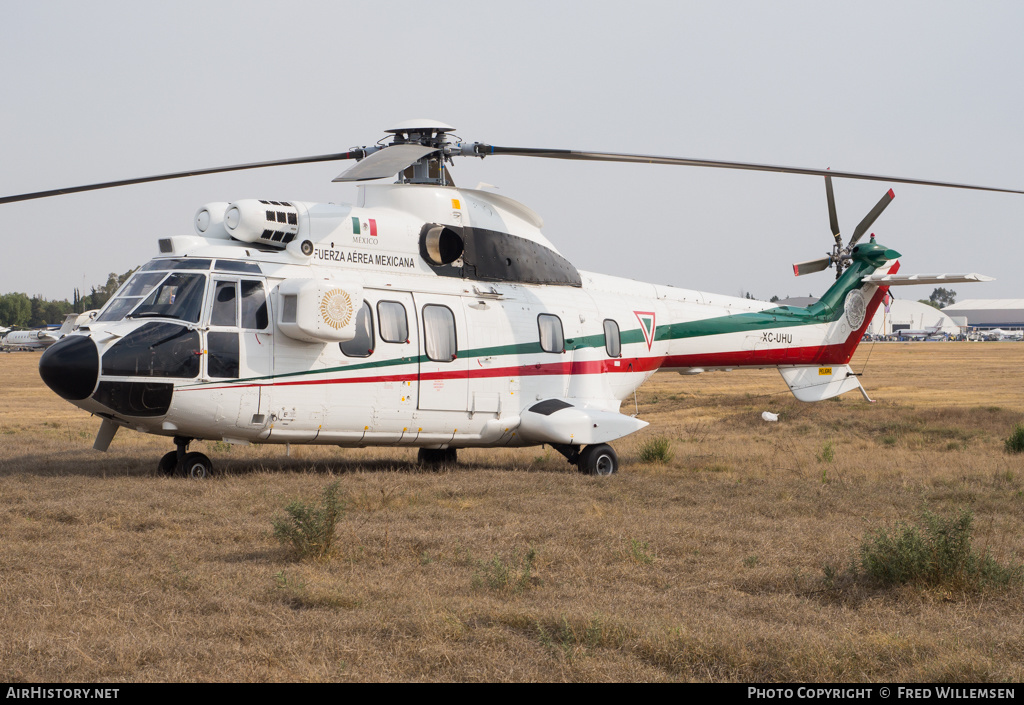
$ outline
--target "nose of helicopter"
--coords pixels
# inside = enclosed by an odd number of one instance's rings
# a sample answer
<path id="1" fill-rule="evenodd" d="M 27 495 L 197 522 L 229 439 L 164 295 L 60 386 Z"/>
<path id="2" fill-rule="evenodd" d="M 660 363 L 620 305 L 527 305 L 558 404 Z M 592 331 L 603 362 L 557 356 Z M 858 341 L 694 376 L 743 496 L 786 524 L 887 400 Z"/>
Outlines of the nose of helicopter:
<path id="1" fill-rule="evenodd" d="M 39 364 L 39 373 L 45 384 L 52 390 L 66 400 L 76 401 L 88 398 L 96 387 L 99 371 L 99 354 L 95 344 L 89 337 L 77 335 L 60 340 L 43 352 Z"/>

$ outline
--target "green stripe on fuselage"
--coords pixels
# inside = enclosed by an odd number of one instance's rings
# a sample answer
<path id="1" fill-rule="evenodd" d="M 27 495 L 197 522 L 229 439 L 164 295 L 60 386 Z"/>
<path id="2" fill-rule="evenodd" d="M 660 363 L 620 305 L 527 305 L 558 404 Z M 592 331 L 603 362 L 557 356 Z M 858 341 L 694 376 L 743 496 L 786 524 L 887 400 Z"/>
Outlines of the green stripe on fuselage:
<path id="1" fill-rule="evenodd" d="M 841 277 L 818 302 L 806 308 L 782 306 L 763 310 L 656 326 L 654 341 L 663 341 L 789 327 L 829 323 L 839 319 L 843 312 L 843 302 L 849 291 L 860 286 L 862 277 L 877 268 L 870 263 L 854 260 Z M 182 388 L 260 383 L 300 377 L 385 368 L 430 362 L 424 354 L 410 357 L 351 364 L 322 369 L 186 385 Z M 543 353 L 539 341 L 476 348 L 459 351 L 459 358 L 500 357 Z M 605 345 L 605 335 L 601 333 L 566 339 L 566 349 L 571 350 L 601 347 Z M 622 345 L 646 342 L 642 329 L 638 327 L 621 332 Z"/>

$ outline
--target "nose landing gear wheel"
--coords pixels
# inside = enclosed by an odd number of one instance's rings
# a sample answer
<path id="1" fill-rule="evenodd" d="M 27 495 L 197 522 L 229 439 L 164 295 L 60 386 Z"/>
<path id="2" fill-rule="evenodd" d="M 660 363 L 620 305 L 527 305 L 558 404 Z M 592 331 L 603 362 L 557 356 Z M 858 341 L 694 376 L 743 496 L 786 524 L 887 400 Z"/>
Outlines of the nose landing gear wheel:
<path id="1" fill-rule="evenodd" d="M 580 454 L 578 465 L 579 470 L 584 473 L 597 476 L 608 476 L 617 472 L 618 466 L 618 458 L 612 447 L 607 444 L 594 444 L 586 447 Z"/>
<path id="2" fill-rule="evenodd" d="M 184 477 L 196 479 L 205 479 L 212 475 L 212 463 L 208 457 L 202 453 L 196 452 L 187 452 L 188 445 L 195 439 L 189 437 L 175 436 L 174 440 L 177 450 L 165 454 L 158 463 L 158 472 L 163 475 Z"/>

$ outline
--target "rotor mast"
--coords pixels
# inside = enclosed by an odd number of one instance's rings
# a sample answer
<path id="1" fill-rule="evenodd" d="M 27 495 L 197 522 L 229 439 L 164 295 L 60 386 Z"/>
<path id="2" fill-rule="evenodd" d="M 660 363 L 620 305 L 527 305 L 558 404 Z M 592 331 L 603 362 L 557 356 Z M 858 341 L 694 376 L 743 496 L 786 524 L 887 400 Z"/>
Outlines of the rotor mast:
<path id="1" fill-rule="evenodd" d="M 384 131 L 394 135 L 392 146 L 407 144 L 419 145 L 435 150 L 419 159 L 406 169 L 399 173 L 399 183 L 447 185 L 451 185 L 451 180 L 447 173 L 445 162 L 451 163 L 451 151 L 447 135 L 456 128 L 434 120 L 424 119 L 406 120 L 397 126 Z"/>

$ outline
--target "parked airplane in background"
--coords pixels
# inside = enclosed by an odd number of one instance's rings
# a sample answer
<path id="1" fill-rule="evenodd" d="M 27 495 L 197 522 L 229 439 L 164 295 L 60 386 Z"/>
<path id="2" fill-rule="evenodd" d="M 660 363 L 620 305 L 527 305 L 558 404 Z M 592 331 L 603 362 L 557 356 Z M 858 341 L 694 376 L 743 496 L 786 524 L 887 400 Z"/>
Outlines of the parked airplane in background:
<path id="1" fill-rule="evenodd" d="M 943 332 L 941 323 L 922 329 L 903 329 L 894 331 L 894 335 L 903 339 L 926 340 L 941 340 L 947 338 L 947 334 Z"/>
<path id="2" fill-rule="evenodd" d="M 68 314 L 59 329 L 41 329 L 14 331 L 5 328 L 2 332 L 7 333 L 0 341 L 0 350 L 4 351 L 21 350 L 44 350 L 48 348 L 65 335 L 75 330 L 81 325 L 94 319 L 98 311 L 94 310 L 83 314 L 73 313 Z"/>
<path id="3" fill-rule="evenodd" d="M 983 334 L 985 340 L 995 341 L 1010 340 L 1020 341 L 1024 336 L 1024 332 L 1020 331 L 1007 331 L 1000 328 L 996 328 L 988 331 Z"/>

